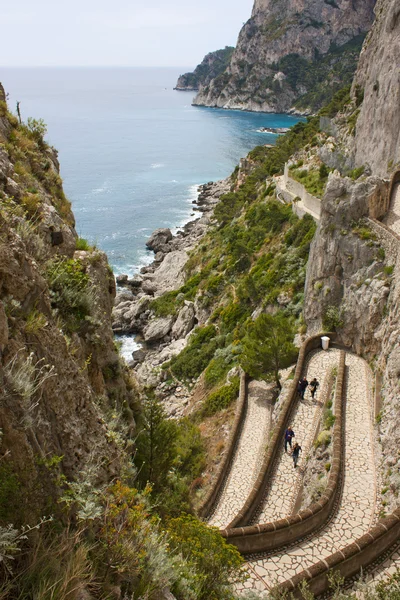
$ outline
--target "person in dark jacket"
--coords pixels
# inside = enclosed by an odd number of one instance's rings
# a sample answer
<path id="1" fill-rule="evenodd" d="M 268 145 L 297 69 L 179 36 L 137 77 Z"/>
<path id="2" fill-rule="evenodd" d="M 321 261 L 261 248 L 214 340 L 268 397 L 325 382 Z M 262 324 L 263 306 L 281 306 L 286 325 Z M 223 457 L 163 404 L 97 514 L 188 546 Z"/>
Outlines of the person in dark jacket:
<path id="1" fill-rule="evenodd" d="M 314 398 L 314 397 L 318 387 L 319 387 L 319 383 L 317 379 L 314 377 L 309 384 L 310 386 L 311 396 L 313 400 Z"/>
<path id="2" fill-rule="evenodd" d="M 292 447 L 292 438 L 296 436 L 295 435 L 290 425 L 285 432 L 285 452 L 287 452 L 287 447 L 288 443 L 291 449 Z"/>
<path id="3" fill-rule="evenodd" d="M 304 399 L 304 395 L 307 387 L 308 387 L 309 383 L 305 376 L 300 380 L 299 384 L 300 390 L 301 391 L 300 396 L 303 400 Z"/>
<path id="4" fill-rule="evenodd" d="M 296 469 L 299 458 L 299 454 L 301 451 L 302 450 L 299 444 L 296 442 L 293 448 L 292 455 L 294 466 Z"/>

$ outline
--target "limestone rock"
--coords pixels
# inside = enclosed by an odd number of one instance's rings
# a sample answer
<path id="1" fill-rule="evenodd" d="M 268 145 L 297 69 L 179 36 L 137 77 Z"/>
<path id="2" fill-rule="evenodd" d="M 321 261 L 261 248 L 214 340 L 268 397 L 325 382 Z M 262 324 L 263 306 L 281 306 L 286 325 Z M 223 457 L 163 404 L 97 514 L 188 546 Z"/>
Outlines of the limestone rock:
<path id="1" fill-rule="evenodd" d="M 168 334 L 171 329 L 174 319 L 173 315 L 168 317 L 160 318 L 152 320 L 147 326 L 143 332 L 144 340 L 148 343 L 152 343 L 157 341 L 163 338 Z"/>
<path id="2" fill-rule="evenodd" d="M 159 228 L 152 233 L 146 244 L 147 247 L 155 252 L 164 251 L 166 245 L 172 238 L 172 234 L 169 228 Z"/>
<path id="3" fill-rule="evenodd" d="M 195 311 L 193 302 L 186 301 L 184 305 L 181 309 L 175 322 L 172 329 L 172 337 L 175 339 L 184 338 L 192 329 L 194 325 L 195 319 Z"/>

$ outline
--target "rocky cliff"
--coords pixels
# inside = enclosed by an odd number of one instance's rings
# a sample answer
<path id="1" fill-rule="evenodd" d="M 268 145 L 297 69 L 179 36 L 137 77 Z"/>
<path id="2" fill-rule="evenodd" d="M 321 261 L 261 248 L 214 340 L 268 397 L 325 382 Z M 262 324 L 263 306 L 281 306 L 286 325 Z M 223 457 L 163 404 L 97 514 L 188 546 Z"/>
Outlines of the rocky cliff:
<path id="1" fill-rule="evenodd" d="M 370 167 L 375 174 L 384 177 L 400 165 L 400 115 L 398 110 L 400 99 L 400 72 L 398 66 L 400 62 L 400 7 L 398 3 L 378 0 L 375 11 L 377 16 L 376 22 L 364 45 L 354 83 L 354 88 L 358 87 L 364 96 L 357 122 L 354 144 L 355 165 Z"/>
<path id="2" fill-rule="evenodd" d="M 398 350 L 399 330 L 398 309 L 400 300 L 399 291 L 399 256 L 400 242 L 398 225 L 399 215 L 398 167 L 400 158 L 400 125 L 398 115 L 399 91 L 400 87 L 398 65 L 400 53 L 400 9 L 396 0 L 379 0 L 376 6 L 376 20 L 364 44 L 352 90 L 352 101 L 332 124 L 331 137 L 319 148 L 319 155 L 337 170 L 331 174 L 322 203 L 321 220 L 311 248 L 305 293 L 304 315 L 310 331 L 316 331 L 328 316 L 333 318 L 341 340 L 355 351 L 371 360 L 382 396 L 376 407 L 378 420 L 383 452 L 382 471 L 385 487 L 390 491 L 384 502 L 391 508 L 397 505 L 400 490 L 398 450 L 400 437 L 397 431 L 399 354 Z"/>
<path id="3" fill-rule="evenodd" d="M 256 0 L 251 17 L 243 27 L 229 66 L 223 73 L 201 88 L 194 101 L 196 105 L 269 112 L 286 112 L 290 110 L 314 111 L 321 107 L 338 88 L 351 81 L 355 69 L 362 38 L 372 25 L 375 0 L 281 0 L 274 2 L 267 0 Z"/>
<path id="4" fill-rule="evenodd" d="M 225 48 L 207 54 L 199 65 L 195 68 L 194 72 L 189 72 L 179 76 L 175 89 L 179 91 L 197 91 L 202 86 L 208 85 L 211 81 L 225 71 L 231 59 L 234 49 L 235 48 L 226 46 Z"/>
<path id="5" fill-rule="evenodd" d="M 31 120 L 23 124 L 7 111 L 4 92 L 0 85 L 0 422 L 0 466 L 2 519 L 15 525 L 33 523 L 45 514 L 54 513 L 58 496 L 63 492 L 58 482 L 79 480 L 83 475 L 95 485 L 110 480 L 120 471 L 125 439 L 114 434 L 117 420 L 127 435 L 133 432 L 135 424 L 131 408 L 133 398 L 129 382 L 114 345 L 110 317 L 115 291 L 114 277 L 104 254 L 77 237 L 70 205 L 63 192 L 56 151 L 43 140 L 44 122 Z M 18 491 L 18 503 L 11 493 L 15 486 Z"/>

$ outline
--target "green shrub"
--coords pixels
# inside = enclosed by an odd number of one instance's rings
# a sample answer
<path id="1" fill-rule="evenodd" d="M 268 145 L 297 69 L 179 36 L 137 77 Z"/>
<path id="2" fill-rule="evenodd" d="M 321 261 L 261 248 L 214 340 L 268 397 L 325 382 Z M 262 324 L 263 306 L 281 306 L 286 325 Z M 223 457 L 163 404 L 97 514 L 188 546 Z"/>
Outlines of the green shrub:
<path id="1" fill-rule="evenodd" d="M 80 262 L 73 259 L 63 259 L 57 258 L 47 264 L 46 275 L 50 290 L 52 306 L 56 313 L 60 315 L 63 320 L 66 327 L 67 331 L 72 332 L 79 329 L 86 317 L 90 315 L 93 309 L 94 303 L 94 297 L 89 285 L 89 278 Z"/>
<path id="2" fill-rule="evenodd" d="M 168 532 L 172 549 L 186 557 L 188 564 L 196 574 L 197 588 L 196 600 L 232 600 L 232 585 L 245 580 L 244 572 L 241 568 L 243 561 L 237 549 L 233 546 L 228 544 L 215 527 L 210 527 L 195 517 L 188 515 L 183 515 L 168 522 Z M 172 588 L 173 594 L 176 589 Z"/>
<path id="3" fill-rule="evenodd" d="M 334 331 L 338 328 L 342 327 L 344 323 L 341 313 L 339 308 L 331 305 L 327 307 L 323 316 L 323 328 L 328 331 Z"/>
<path id="4" fill-rule="evenodd" d="M 170 363 L 171 370 L 176 377 L 181 380 L 190 380 L 198 377 L 207 366 L 211 359 L 212 359 L 217 348 L 223 346 L 223 339 L 217 337 L 215 328 L 212 324 L 205 327 L 199 328 L 193 333 L 187 346 L 179 355 L 173 358 Z"/>
<path id="5" fill-rule="evenodd" d="M 223 379 L 226 375 L 230 367 L 229 363 L 224 356 L 215 356 L 211 361 L 205 371 L 205 380 L 208 385 L 213 385 L 217 383 Z"/>
<path id="6" fill-rule="evenodd" d="M 239 377 L 235 377 L 229 385 L 223 386 L 209 395 L 203 405 L 201 412 L 202 416 L 205 417 L 210 416 L 228 407 L 238 396 L 240 382 Z"/>
<path id="7" fill-rule="evenodd" d="M 182 303 L 177 301 L 177 297 L 179 293 L 179 289 L 178 291 L 173 291 L 167 292 L 155 299 L 151 301 L 150 305 L 150 309 L 154 311 L 154 312 L 157 317 L 164 317 L 170 315 L 176 315 Z"/>
<path id="8" fill-rule="evenodd" d="M 331 441 L 331 434 L 329 431 L 323 430 L 318 436 L 316 441 L 314 443 L 315 448 L 321 447 L 325 447 L 329 445 Z"/>
<path id="9" fill-rule="evenodd" d="M 76 250 L 87 251 L 93 250 L 92 249 L 92 247 L 86 239 L 82 238 L 79 237 L 76 241 Z"/>

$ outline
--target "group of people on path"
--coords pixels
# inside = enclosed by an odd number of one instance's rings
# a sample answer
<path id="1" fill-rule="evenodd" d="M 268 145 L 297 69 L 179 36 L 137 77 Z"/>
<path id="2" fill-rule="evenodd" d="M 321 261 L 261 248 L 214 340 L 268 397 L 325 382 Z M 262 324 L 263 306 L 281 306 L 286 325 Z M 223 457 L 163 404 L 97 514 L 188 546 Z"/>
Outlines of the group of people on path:
<path id="1" fill-rule="evenodd" d="M 308 379 L 304 376 L 303 378 L 299 380 L 297 389 L 298 393 L 298 396 L 303 399 L 304 399 L 305 392 L 308 386 L 310 387 L 311 395 L 312 399 L 314 399 L 318 386 L 319 388 L 319 383 L 317 379 L 314 377 L 309 384 Z"/>
<path id="2" fill-rule="evenodd" d="M 286 429 L 285 434 L 285 441 L 284 439 L 285 452 L 288 452 L 287 451 L 288 444 L 292 452 L 292 455 L 294 466 L 296 469 L 299 458 L 299 455 L 301 451 L 302 450 L 300 445 L 296 442 L 292 449 L 292 440 L 295 436 L 294 432 L 291 426 L 290 426 Z"/>
<path id="3" fill-rule="evenodd" d="M 294 465 L 294 468 L 297 468 L 300 453 L 302 450 L 301 446 L 296 442 L 294 444 L 292 448 L 292 441 L 295 436 L 295 434 L 291 426 L 286 429 L 285 433 L 284 444 L 286 454 L 288 450 L 288 446 L 290 447 Z M 314 377 L 309 384 L 309 382 L 305 376 L 299 380 L 297 390 L 300 398 L 304 399 L 305 392 L 308 386 L 310 387 L 311 396 L 313 400 L 314 398 L 319 384 L 318 380 Z"/>

